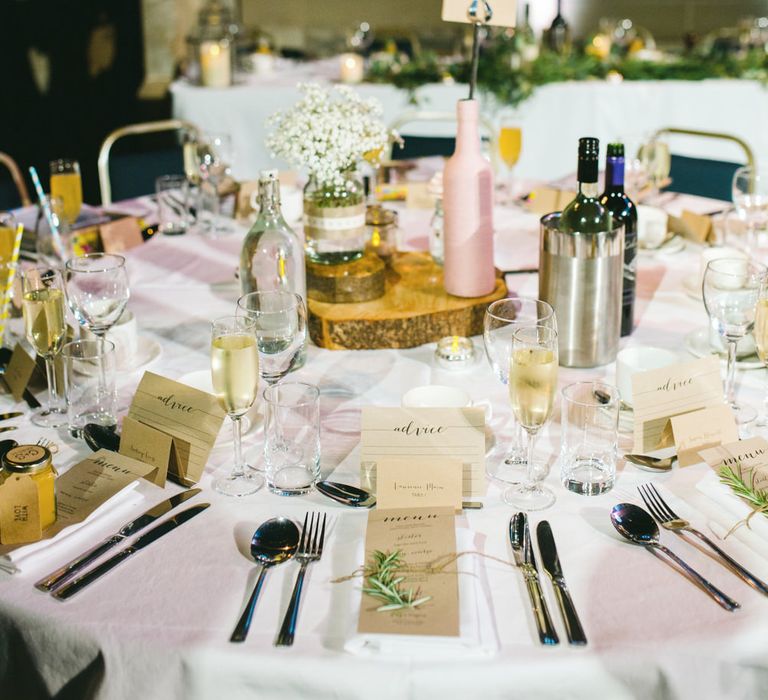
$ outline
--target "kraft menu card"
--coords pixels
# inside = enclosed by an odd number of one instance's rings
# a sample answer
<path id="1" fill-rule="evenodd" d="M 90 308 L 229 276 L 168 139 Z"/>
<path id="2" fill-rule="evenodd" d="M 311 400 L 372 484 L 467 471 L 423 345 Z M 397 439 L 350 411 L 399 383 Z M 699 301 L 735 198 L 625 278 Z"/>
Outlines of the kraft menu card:
<path id="1" fill-rule="evenodd" d="M 724 444 L 728 444 L 738 440 L 739 436 L 738 430 L 732 410 L 725 403 L 707 408 L 676 416 L 670 420 L 680 467 L 684 467 L 701 462 L 700 451 Z"/>
<path id="2" fill-rule="evenodd" d="M 749 484 L 754 484 L 755 489 L 763 491 L 768 490 L 768 441 L 761 437 L 754 437 L 744 440 L 738 441 L 701 451 L 701 456 L 708 465 L 719 475 L 722 466 L 730 467 Z"/>
<path id="3" fill-rule="evenodd" d="M 464 498 L 483 496 L 486 490 L 485 469 L 485 411 L 481 408 L 388 408 L 367 406 L 362 408 L 361 450 L 361 478 L 364 483 L 372 483 L 376 469 L 375 465 L 381 460 L 395 458 L 415 460 L 420 459 L 454 459 L 462 462 L 462 494 Z"/>
<path id="4" fill-rule="evenodd" d="M 148 464 L 155 468 L 145 478 L 162 488 L 165 484 L 168 470 L 178 463 L 179 459 L 176 444 L 186 444 L 189 450 L 188 444 L 161 431 L 126 416 L 123 420 L 120 442 L 119 453 Z"/>
<path id="5" fill-rule="evenodd" d="M 100 506 L 130 484 L 145 476 L 152 470 L 151 466 L 117 453 L 102 449 L 72 467 L 56 480 L 57 521 L 43 532 L 43 539 L 50 539 L 68 526 L 83 521 Z M 4 544 L 0 549 L 0 557 L 15 547 Z"/>
<path id="6" fill-rule="evenodd" d="M 150 372 L 145 372 L 139 385 L 128 413 L 129 418 L 167 434 L 172 438 L 174 447 L 173 456 L 169 463 L 168 472 L 184 485 L 194 485 L 201 478 L 206 462 L 215 442 L 226 415 L 215 396 Z M 159 456 L 152 458 L 157 461 Z"/>
<path id="7" fill-rule="evenodd" d="M 392 611 L 377 611 L 386 602 L 363 593 L 357 631 L 364 634 L 394 634 L 449 637 L 458 637 L 460 632 L 459 599 L 459 583 L 455 559 L 456 553 L 455 520 L 453 508 L 432 509 L 401 509 L 385 511 L 377 510 L 369 512 L 365 543 L 365 564 L 369 564 L 375 551 L 388 552 L 400 551 L 406 567 L 402 570 L 403 580 L 400 584 L 402 590 L 418 590 L 418 597 L 430 596 L 429 600 L 415 608 Z M 428 573 L 425 568 L 438 562 L 451 562 L 438 572 Z M 408 572 L 407 567 L 415 570 Z"/>
<path id="8" fill-rule="evenodd" d="M 5 380 L 8 385 L 15 400 L 20 401 L 23 397 L 24 391 L 31 379 L 36 367 L 35 358 L 31 357 L 21 344 L 17 343 L 14 348 L 4 373 Z"/>
<path id="9" fill-rule="evenodd" d="M 723 405 L 723 387 L 720 372 L 720 362 L 716 355 L 634 374 L 632 380 L 634 419 L 634 451 L 640 454 L 672 445 L 673 436 L 669 426 L 670 418 L 707 407 Z"/>
<path id="10" fill-rule="evenodd" d="M 377 506 L 378 510 L 406 508 L 426 508 L 449 507 L 460 513 L 462 506 L 462 462 L 455 459 L 425 459 L 380 459 L 377 464 Z"/>

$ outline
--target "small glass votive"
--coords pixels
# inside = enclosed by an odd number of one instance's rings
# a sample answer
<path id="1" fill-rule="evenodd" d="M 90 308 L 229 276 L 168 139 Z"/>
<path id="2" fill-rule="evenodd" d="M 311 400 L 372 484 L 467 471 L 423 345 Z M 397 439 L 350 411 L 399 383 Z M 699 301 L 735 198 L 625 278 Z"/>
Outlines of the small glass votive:
<path id="1" fill-rule="evenodd" d="M 185 175 L 164 175 L 156 178 L 156 191 L 158 207 L 158 232 L 168 235 L 180 235 L 186 233 L 189 223 L 189 185 Z"/>
<path id="2" fill-rule="evenodd" d="M 455 335 L 444 337 L 438 341 L 435 353 L 436 362 L 440 367 L 450 370 L 463 370 L 468 368 L 474 363 L 476 354 L 474 344 L 470 338 Z"/>
<path id="3" fill-rule="evenodd" d="M 573 383 L 562 390 L 562 423 L 560 465 L 561 480 L 566 489 L 584 495 L 598 495 L 611 489 L 615 481 L 618 437 L 618 424 L 620 401 L 619 391 L 615 386 L 597 381 Z"/>
<path id="4" fill-rule="evenodd" d="M 397 250 L 398 240 L 398 220 L 396 212 L 378 205 L 371 205 L 366 208 L 366 248 L 369 252 L 373 252 L 385 261 L 389 260 Z"/>
<path id="5" fill-rule="evenodd" d="M 274 493 L 285 496 L 305 494 L 312 488 L 320 473 L 320 432 L 319 389 L 314 385 L 297 382 L 282 382 L 267 387 L 264 392 L 265 410 L 265 433 L 264 454 L 268 488 Z"/>
<path id="6" fill-rule="evenodd" d="M 62 350 L 64 365 L 64 384 L 70 432 L 74 437 L 80 437 L 86 424 L 93 423 L 104 426 L 116 426 L 117 398 L 115 389 L 116 373 L 116 360 L 115 345 L 110 341 L 96 339 L 74 341 L 65 345 Z"/>

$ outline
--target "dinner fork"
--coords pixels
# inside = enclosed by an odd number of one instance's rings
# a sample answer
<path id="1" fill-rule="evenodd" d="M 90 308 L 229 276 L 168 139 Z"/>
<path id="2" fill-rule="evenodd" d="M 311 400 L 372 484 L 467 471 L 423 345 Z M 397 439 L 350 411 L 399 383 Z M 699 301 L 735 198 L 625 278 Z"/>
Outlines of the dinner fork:
<path id="1" fill-rule="evenodd" d="M 668 505 L 653 484 L 646 484 L 638 487 L 642 499 L 655 519 L 666 529 L 672 531 L 681 536 L 683 531 L 689 532 L 697 537 L 714 551 L 728 568 L 756 590 L 768 596 L 768 585 L 749 572 L 701 532 L 690 526 L 689 522 L 679 517 Z"/>
<path id="2" fill-rule="evenodd" d="M 315 513 L 306 513 L 304 521 L 300 542 L 294 558 L 300 562 L 300 568 L 289 605 L 287 610 L 275 646 L 289 646 L 293 644 L 304 578 L 307 566 L 311 563 L 319 560 L 322 556 L 326 524 L 326 513 L 322 518 L 322 525 L 320 525 L 320 513 L 315 519 Z"/>
<path id="3" fill-rule="evenodd" d="M 54 442 L 45 438 L 41 438 L 37 441 L 37 445 L 47 448 L 52 454 L 58 453 L 58 445 Z"/>

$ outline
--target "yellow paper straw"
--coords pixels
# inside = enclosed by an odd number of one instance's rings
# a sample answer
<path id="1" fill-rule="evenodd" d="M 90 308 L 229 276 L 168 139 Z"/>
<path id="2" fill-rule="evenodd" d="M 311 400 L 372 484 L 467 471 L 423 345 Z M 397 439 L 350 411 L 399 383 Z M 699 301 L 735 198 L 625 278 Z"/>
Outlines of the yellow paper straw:
<path id="1" fill-rule="evenodd" d="M 11 258 L 8 264 L 8 277 L 4 288 L 2 291 L 2 296 L 0 316 L 0 347 L 2 345 L 7 319 L 9 315 L 9 307 L 20 251 L 21 243 L 23 232 L 23 226 L 20 222 L 17 226 Z"/>

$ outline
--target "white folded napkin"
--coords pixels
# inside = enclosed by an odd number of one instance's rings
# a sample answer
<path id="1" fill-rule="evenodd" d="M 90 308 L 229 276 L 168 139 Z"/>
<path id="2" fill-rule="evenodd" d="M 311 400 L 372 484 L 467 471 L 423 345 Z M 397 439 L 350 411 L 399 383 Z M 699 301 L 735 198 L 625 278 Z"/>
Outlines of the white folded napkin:
<path id="1" fill-rule="evenodd" d="M 488 600 L 483 590 L 481 558 L 475 555 L 464 555 L 457 560 L 459 576 L 460 636 L 456 637 L 445 637 L 414 635 L 364 634 L 356 633 L 362 595 L 356 587 L 354 609 L 351 619 L 353 628 L 345 644 L 345 650 L 358 655 L 371 656 L 384 655 L 394 657 L 429 659 L 480 657 L 492 656 L 498 651 L 499 645 Z M 473 532 L 465 529 L 458 529 L 456 535 L 458 551 L 470 551 L 475 549 Z M 362 548 L 358 559 L 365 557 Z"/>
<path id="2" fill-rule="evenodd" d="M 752 510 L 747 503 L 738 497 L 725 485 L 721 483 L 717 475 L 711 471 L 696 484 L 696 488 L 719 506 L 719 516 L 715 519 L 724 527 L 724 532 L 717 534 L 723 535 L 738 522 L 748 517 Z M 730 537 L 734 537 L 757 553 L 768 559 L 768 520 L 765 515 L 757 513 L 749 522 L 749 526 L 743 525 L 734 530 Z"/>
<path id="3" fill-rule="evenodd" d="M 99 528 L 107 529 L 112 524 L 116 529 L 122 526 L 144 497 L 137 489 L 140 480 L 135 480 L 99 506 L 84 520 L 70 525 L 59 532 L 52 538 L 42 540 L 21 546 L 0 557 L 0 570 L 15 574 L 45 565 L 55 566 L 65 563 L 66 559 L 61 556 L 66 551 L 72 552 L 70 559 L 98 542 L 89 533 Z"/>

